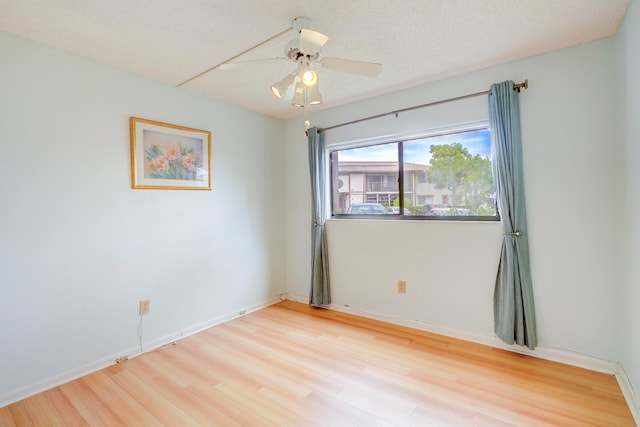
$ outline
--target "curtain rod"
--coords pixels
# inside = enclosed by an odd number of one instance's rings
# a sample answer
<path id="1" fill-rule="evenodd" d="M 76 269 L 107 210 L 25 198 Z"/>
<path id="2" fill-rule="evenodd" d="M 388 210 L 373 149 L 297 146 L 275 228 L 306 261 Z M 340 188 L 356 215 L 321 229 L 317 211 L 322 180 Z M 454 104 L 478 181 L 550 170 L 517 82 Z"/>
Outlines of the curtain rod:
<path id="1" fill-rule="evenodd" d="M 321 132 L 366 121 L 383 117 L 390 115 L 394 115 L 397 117 L 399 113 L 401 113 L 413 110 L 461 100 L 479 96 L 490 94 L 490 90 L 474 93 L 437 101 L 393 111 L 363 118 L 339 124 L 327 127 L 319 130 Z M 519 93 L 522 89 L 528 89 L 528 79 L 526 79 L 521 83 L 513 84 L 513 89 Z"/>

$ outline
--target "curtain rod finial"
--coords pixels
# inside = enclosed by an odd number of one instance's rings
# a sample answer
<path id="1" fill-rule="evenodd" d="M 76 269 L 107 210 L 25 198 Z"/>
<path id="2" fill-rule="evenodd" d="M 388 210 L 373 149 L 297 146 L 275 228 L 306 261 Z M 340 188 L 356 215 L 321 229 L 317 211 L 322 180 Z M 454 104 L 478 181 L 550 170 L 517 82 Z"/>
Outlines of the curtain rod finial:
<path id="1" fill-rule="evenodd" d="M 516 84 L 514 84 L 514 89 L 519 93 L 520 93 L 522 89 L 528 89 L 529 85 L 528 83 L 528 79 L 525 79 L 524 82 Z"/>

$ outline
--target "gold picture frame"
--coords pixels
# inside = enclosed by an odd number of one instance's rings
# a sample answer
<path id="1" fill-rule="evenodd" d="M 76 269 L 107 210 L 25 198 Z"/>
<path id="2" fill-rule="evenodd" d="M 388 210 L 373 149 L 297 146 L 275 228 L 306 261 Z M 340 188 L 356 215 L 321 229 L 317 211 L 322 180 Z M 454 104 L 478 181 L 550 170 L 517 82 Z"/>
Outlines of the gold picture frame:
<path id="1" fill-rule="evenodd" d="M 197 190 L 211 190 L 211 132 L 139 118 L 130 117 L 131 163 L 132 189 Z"/>

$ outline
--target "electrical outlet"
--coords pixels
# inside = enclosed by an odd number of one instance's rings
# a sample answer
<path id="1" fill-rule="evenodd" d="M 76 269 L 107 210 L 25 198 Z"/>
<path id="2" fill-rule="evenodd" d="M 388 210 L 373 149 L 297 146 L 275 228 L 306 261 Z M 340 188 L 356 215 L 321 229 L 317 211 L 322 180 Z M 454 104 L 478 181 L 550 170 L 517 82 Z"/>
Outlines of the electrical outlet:
<path id="1" fill-rule="evenodd" d="M 150 300 L 146 299 L 148 300 L 140 300 L 139 305 L 139 315 L 141 316 L 149 314 L 150 310 Z"/>
<path id="2" fill-rule="evenodd" d="M 406 294 L 406 282 L 402 280 L 398 280 L 397 285 L 397 289 L 398 293 L 405 294 Z"/>

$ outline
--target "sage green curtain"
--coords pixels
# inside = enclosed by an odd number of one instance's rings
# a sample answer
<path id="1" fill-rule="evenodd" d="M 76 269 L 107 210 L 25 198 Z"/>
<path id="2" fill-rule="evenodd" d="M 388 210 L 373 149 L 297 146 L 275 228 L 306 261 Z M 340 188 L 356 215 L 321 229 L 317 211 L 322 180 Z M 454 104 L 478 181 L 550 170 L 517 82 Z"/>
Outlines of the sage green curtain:
<path id="1" fill-rule="evenodd" d="M 331 303 L 328 253 L 327 239 L 325 227 L 326 199 L 326 159 L 324 141 L 324 135 L 319 129 L 314 127 L 308 130 L 309 167 L 310 169 L 312 204 L 311 229 L 311 269 L 310 305 L 323 306 Z"/>
<path id="2" fill-rule="evenodd" d="M 489 100 L 490 123 L 492 144 L 492 162 L 498 202 L 503 232 L 503 240 L 494 293 L 494 312 L 495 332 L 499 338 L 509 345 L 514 343 L 534 349 L 537 343 L 535 313 L 530 264 L 528 236 L 522 166 L 522 150 L 520 126 L 519 99 L 512 80 L 492 85 Z"/>

